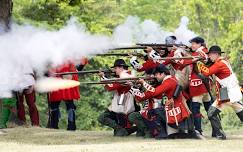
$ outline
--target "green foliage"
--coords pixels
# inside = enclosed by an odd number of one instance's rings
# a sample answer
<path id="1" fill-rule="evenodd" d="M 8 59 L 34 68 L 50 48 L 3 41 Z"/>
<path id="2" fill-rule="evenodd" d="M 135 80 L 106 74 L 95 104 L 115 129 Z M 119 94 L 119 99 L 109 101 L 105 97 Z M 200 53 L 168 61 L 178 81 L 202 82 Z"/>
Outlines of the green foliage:
<path id="1" fill-rule="evenodd" d="M 209 45 L 217 44 L 221 46 L 224 51 L 229 55 L 234 69 L 237 73 L 239 80 L 243 82 L 243 68 L 242 64 L 243 56 L 242 43 L 243 38 L 242 34 L 243 24 L 242 19 L 243 13 L 241 9 L 243 5 L 242 1 L 238 0 L 165 0 L 30 0 L 18 0 L 14 1 L 13 16 L 14 21 L 20 24 L 27 23 L 52 29 L 56 29 L 61 28 L 73 15 L 80 22 L 86 26 L 88 31 L 92 33 L 112 34 L 113 29 L 125 19 L 129 15 L 135 15 L 142 19 L 151 19 L 158 22 L 160 25 L 168 30 L 174 30 L 180 21 L 181 16 L 189 16 L 190 22 L 189 28 L 205 38 Z M 81 98 L 77 105 L 77 124 L 79 129 L 100 129 L 97 121 L 97 117 L 107 106 L 111 100 L 111 94 L 105 91 L 103 86 L 95 85 L 89 86 L 83 85 L 81 88 Z M 98 69 L 106 68 L 106 65 L 111 66 L 116 58 L 108 58 L 96 57 L 91 60 L 89 65 L 84 69 Z M 47 119 L 47 101 L 45 95 L 41 95 L 37 98 L 42 124 L 45 127 Z M 230 119 L 234 112 L 226 110 L 222 115 L 224 126 L 233 126 L 233 124 L 239 127 L 238 119 Z M 64 104 L 61 104 L 62 116 L 60 124 L 60 128 L 65 128 L 67 119 Z M 88 81 L 99 80 L 96 76 L 81 76 L 79 81 Z M 208 122 L 206 121 L 207 126 Z"/>

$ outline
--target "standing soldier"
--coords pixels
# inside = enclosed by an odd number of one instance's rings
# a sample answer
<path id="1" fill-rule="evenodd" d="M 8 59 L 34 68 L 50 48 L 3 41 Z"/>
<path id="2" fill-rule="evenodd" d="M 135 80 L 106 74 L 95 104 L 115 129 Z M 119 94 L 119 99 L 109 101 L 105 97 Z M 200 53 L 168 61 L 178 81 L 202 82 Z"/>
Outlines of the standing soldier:
<path id="1" fill-rule="evenodd" d="M 232 70 L 232 69 L 229 63 L 225 58 L 221 57 L 221 53 L 225 53 L 223 52 L 222 52 L 220 47 L 215 45 L 216 46 L 212 46 L 209 50 L 209 56 L 210 60 L 214 63 L 209 67 L 206 67 L 203 63 L 199 62 L 198 65 L 199 70 L 203 75 L 208 76 L 215 75 L 217 83 L 216 84 L 217 89 L 216 87 L 217 98 L 209 109 L 208 112 L 208 117 L 210 121 L 214 131 L 214 137 L 218 138 L 219 139 L 226 139 L 225 133 L 223 132 L 221 124 L 218 115 L 221 111 L 223 107 L 227 105 L 233 108 L 240 120 L 243 122 L 243 112 L 242 95 L 240 89 L 239 83 L 235 74 Z"/>
<path id="2" fill-rule="evenodd" d="M 105 85 L 105 87 L 108 91 L 112 91 L 115 93 L 114 94 L 111 105 L 107 108 L 107 110 L 98 117 L 98 121 L 103 125 L 108 126 L 114 129 L 114 136 L 126 136 L 130 134 L 131 126 L 131 125 L 128 120 L 128 116 L 130 113 L 135 111 L 134 99 L 132 95 L 129 91 L 131 86 L 127 85 L 123 85 L 118 83 L 113 83 L 111 84 Z M 123 59 L 118 59 L 114 62 L 114 66 L 113 66 L 115 74 L 120 78 L 127 78 L 132 77 L 132 76 L 128 70 L 128 66 Z M 104 74 L 102 72 L 98 75 L 100 75 L 102 79 L 107 79 Z"/>
<path id="3" fill-rule="evenodd" d="M 49 127 L 54 129 L 58 129 L 59 118 L 60 116 L 60 112 L 59 108 L 61 101 L 64 101 L 66 105 L 66 109 L 68 113 L 68 121 L 67 130 L 72 130 L 72 131 L 76 130 L 76 124 L 75 122 L 76 118 L 75 113 L 76 107 L 74 103 L 74 101 L 76 101 L 80 99 L 79 87 L 74 87 L 66 89 L 61 89 L 57 91 L 50 92 L 48 100 L 49 98 L 50 118 L 50 123 Z M 62 65 L 50 70 L 50 76 L 54 75 L 52 74 L 54 73 L 73 72 L 77 72 L 77 70 L 74 64 L 70 62 L 67 62 Z M 56 75 L 56 77 L 64 79 L 66 79 L 78 81 L 78 75 L 76 74 L 72 75 L 67 75 L 59 76 L 61 75 Z"/>
<path id="4" fill-rule="evenodd" d="M 88 62 L 88 59 L 86 57 L 82 57 L 81 60 L 78 60 L 74 62 L 77 63 L 76 66 L 77 71 L 82 71 L 86 64 L 87 66 Z M 52 128 L 50 122 L 51 120 L 51 116 L 50 118 L 51 114 L 51 109 L 50 104 L 49 95 L 47 95 L 48 105 L 49 109 L 48 113 L 49 113 L 48 117 L 47 128 Z M 78 77 L 77 75 L 74 77 L 76 81 L 77 79 L 78 81 Z M 49 76 L 48 72 L 44 75 Z M 72 70 L 74 70 L 76 72 L 73 68 Z"/>
<path id="5" fill-rule="evenodd" d="M 26 122 L 25 114 L 24 99 L 25 99 L 27 104 L 29 108 L 29 113 L 31 120 L 32 127 L 33 126 L 39 126 L 39 115 L 37 107 L 35 103 L 36 101 L 36 97 L 34 88 L 35 80 L 35 75 L 33 69 L 26 63 L 27 64 L 23 64 L 23 70 L 22 68 L 23 73 L 23 77 L 22 75 L 19 85 L 18 83 L 19 90 L 17 93 L 17 109 L 18 117 L 21 121 Z"/>
<path id="6" fill-rule="evenodd" d="M 189 93 L 192 100 L 191 106 L 194 119 L 194 124 L 195 128 L 198 133 L 202 134 L 202 130 L 201 123 L 202 115 L 200 111 L 200 107 L 202 103 L 207 112 L 211 104 L 210 100 L 211 101 L 212 100 L 210 95 L 209 92 L 210 91 L 209 84 L 205 82 L 199 77 L 198 72 L 196 69 L 196 65 L 194 63 L 195 58 L 191 60 L 181 60 L 180 62 L 183 66 L 188 65 L 190 66 L 189 85 Z M 208 51 L 205 45 L 204 39 L 200 37 L 196 37 L 190 40 L 192 53 L 191 51 L 191 56 L 200 56 L 203 60 L 206 63 L 208 59 L 208 54 L 207 56 Z"/>

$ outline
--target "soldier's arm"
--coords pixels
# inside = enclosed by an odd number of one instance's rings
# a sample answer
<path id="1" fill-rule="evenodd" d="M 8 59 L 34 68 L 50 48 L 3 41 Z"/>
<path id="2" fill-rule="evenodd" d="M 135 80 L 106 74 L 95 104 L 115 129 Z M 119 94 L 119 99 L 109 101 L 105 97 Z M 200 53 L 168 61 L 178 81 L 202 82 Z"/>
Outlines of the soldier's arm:
<path id="1" fill-rule="evenodd" d="M 105 88 L 107 91 L 111 91 L 118 90 L 123 87 L 125 86 L 118 83 L 111 83 L 113 84 L 109 84 L 105 85 Z"/>
<path id="2" fill-rule="evenodd" d="M 202 62 L 198 62 L 197 66 L 198 66 L 199 71 L 204 75 L 206 76 L 210 76 L 214 74 L 218 73 L 219 70 L 220 72 L 221 65 L 218 63 L 214 63 L 212 66 L 208 67 L 203 63 Z"/>
<path id="3" fill-rule="evenodd" d="M 153 89 L 147 90 L 146 92 L 139 94 L 141 95 L 136 95 L 135 98 L 139 101 L 143 101 L 149 99 L 153 97 L 156 97 L 160 95 L 162 96 L 163 93 L 167 90 L 168 90 L 170 85 L 169 82 L 165 81 L 165 82 L 161 84 L 161 85 Z"/>

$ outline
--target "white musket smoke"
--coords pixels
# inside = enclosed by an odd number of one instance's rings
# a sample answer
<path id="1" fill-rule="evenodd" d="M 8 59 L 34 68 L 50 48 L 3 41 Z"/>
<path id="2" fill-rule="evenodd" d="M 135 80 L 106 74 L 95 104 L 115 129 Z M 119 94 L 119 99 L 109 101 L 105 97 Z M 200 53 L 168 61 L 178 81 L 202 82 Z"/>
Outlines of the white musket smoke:
<path id="1" fill-rule="evenodd" d="M 66 26 L 59 30 L 55 31 L 51 31 L 41 28 L 34 27 L 29 25 L 13 25 L 11 31 L 4 34 L 0 35 L 0 68 L 1 72 L 0 77 L 0 92 L 20 89 L 18 85 L 23 79 L 23 78 L 27 73 L 23 70 L 26 65 L 38 72 L 43 72 L 48 64 L 59 65 L 68 60 L 78 60 L 82 57 L 106 52 L 108 49 L 121 46 L 121 44 L 133 44 L 137 42 L 150 43 L 164 43 L 165 36 L 174 35 L 178 37 L 179 41 L 184 41 L 185 44 L 195 34 L 187 28 L 188 19 L 184 17 L 182 19 L 179 28 L 172 32 L 166 31 L 161 28 L 158 23 L 151 20 L 140 21 L 139 17 L 129 16 L 123 24 L 119 25 L 115 28 L 112 36 L 96 34 L 92 34 L 87 31 L 84 26 L 77 23 L 75 19 L 71 19 Z"/>

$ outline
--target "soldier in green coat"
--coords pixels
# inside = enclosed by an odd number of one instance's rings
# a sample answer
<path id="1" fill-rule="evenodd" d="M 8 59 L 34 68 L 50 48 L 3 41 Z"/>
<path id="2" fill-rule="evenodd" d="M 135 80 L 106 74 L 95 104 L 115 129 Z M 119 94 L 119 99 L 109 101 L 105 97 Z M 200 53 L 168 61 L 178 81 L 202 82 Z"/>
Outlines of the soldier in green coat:
<path id="1" fill-rule="evenodd" d="M 1 103 L 2 101 L 2 110 L 0 116 L 0 129 L 7 128 L 7 123 L 10 117 L 11 112 L 15 110 L 16 110 L 16 101 L 15 97 L 11 96 L 13 95 L 10 95 L 6 96 L 2 96 L 0 100 Z"/>

